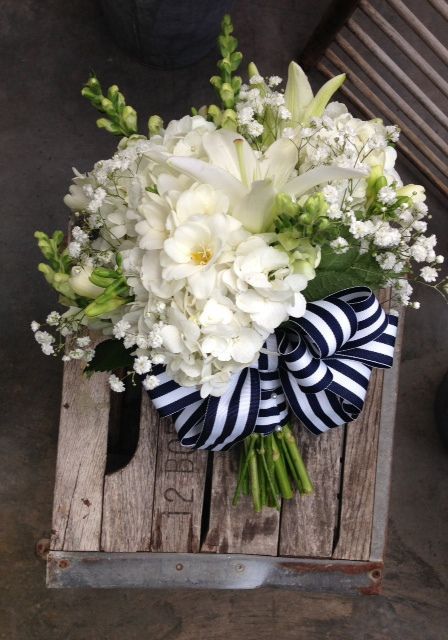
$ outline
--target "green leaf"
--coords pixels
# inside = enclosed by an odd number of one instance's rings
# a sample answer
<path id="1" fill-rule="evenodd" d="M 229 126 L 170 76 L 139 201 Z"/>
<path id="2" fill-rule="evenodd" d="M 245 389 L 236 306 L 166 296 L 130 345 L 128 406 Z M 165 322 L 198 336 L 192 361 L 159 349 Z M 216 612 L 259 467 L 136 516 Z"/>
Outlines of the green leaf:
<path id="1" fill-rule="evenodd" d="M 322 257 L 314 279 L 309 282 L 304 294 L 308 302 L 318 300 L 343 289 L 355 286 L 367 286 L 373 289 L 379 289 L 384 283 L 384 274 L 374 257 L 367 253 L 360 255 L 358 248 L 353 248 L 343 254 L 336 254 L 329 246 L 323 246 L 322 251 Z"/>
<path id="2" fill-rule="evenodd" d="M 358 248 L 353 248 L 342 254 L 337 254 L 328 246 L 323 246 L 321 252 L 321 260 L 318 268 L 324 270 L 343 271 L 350 267 L 355 261 L 359 253 Z"/>
<path id="3" fill-rule="evenodd" d="M 320 271 L 318 270 L 314 279 L 309 282 L 305 291 L 303 292 L 305 297 L 308 302 L 319 300 L 331 294 L 350 287 L 358 286 L 362 284 L 359 280 L 359 276 L 350 271 L 345 272 L 329 271 Z"/>
<path id="4" fill-rule="evenodd" d="M 84 371 L 87 375 L 91 375 L 95 372 L 113 371 L 122 368 L 126 368 L 132 366 L 133 359 L 131 355 L 133 348 L 126 349 L 122 341 L 115 339 L 109 339 L 98 344 L 95 348 L 95 354 L 93 358 L 86 367 Z"/>

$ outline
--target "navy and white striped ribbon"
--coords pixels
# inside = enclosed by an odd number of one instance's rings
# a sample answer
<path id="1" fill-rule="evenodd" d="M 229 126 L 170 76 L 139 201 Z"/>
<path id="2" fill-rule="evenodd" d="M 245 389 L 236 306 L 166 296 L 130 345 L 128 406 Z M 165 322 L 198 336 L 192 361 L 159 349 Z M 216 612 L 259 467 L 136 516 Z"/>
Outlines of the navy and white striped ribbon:
<path id="1" fill-rule="evenodd" d="M 289 407 L 311 432 L 318 434 L 356 419 L 363 407 L 372 368 L 390 368 L 393 363 L 393 356 L 398 320 L 396 316 L 386 314 L 371 290 L 365 287 L 354 287 L 331 295 L 322 300 L 308 304 L 304 317 L 292 318 L 268 337 L 257 364 L 234 374 L 225 393 L 219 397 L 209 396 L 203 400 L 197 387 L 183 387 L 174 382 L 163 367 L 156 371 L 161 385 L 148 393 L 161 416 L 172 416 L 182 445 L 196 449 L 225 450 L 255 432 L 266 435 L 287 423 Z"/>

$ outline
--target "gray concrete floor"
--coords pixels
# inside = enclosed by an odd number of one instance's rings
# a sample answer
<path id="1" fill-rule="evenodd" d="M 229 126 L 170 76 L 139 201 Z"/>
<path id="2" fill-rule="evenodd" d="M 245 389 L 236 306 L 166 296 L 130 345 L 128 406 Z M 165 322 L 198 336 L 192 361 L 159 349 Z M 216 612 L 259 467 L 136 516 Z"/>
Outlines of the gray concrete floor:
<path id="1" fill-rule="evenodd" d="M 47 231 L 66 226 L 67 212 L 62 202 L 71 176 L 71 165 L 86 171 L 96 159 L 110 156 L 115 141 L 95 128 L 95 115 L 79 94 L 80 86 L 93 68 L 106 85 L 117 82 L 141 115 L 160 112 L 168 120 L 213 97 L 206 80 L 215 70 L 212 56 L 189 68 L 167 72 L 147 68 L 118 49 L 108 35 L 96 4 L 85 0 L 62 3 L 55 0 L 3 1 L 0 21 L 2 56 L 0 89 L 2 142 L 1 154 L 2 278 L 1 330 L 2 346 L 2 395 L 0 462 L 1 519 L 0 526 L 1 580 L 0 637 L 10 640 L 224 639 L 269 640 L 273 637 L 348 640 L 441 640 L 448 637 L 447 584 L 448 579 L 447 456 L 435 434 L 432 413 L 434 391 L 447 367 L 447 308 L 437 296 L 421 290 L 422 310 L 407 315 L 397 422 L 384 595 L 351 599 L 266 590 L 251 592 L 97 591 L 47 591 L 44 584 L 44 564 L 34 556 L 34 543 L 50 530 L 61 376 L 61 367 L 53 359 L 41 357 L 30 335 L 29 320 L 43 318 L 55 301 L 36 270 L 39 255 L 32 236 L 36 227 Z M 287 62 L 301 50 L 328 2 L 240 0 L 232 13 L 244 52 L 258 62 L 264 73 L 285 73 Z M 442 248 L 447 253 L 446 210 L 434 192 L 428 196 L 433 213 L 432 227 L 440 236 Z M 419 181 L 421 177 L 403 169 L 409 181 Z"/>

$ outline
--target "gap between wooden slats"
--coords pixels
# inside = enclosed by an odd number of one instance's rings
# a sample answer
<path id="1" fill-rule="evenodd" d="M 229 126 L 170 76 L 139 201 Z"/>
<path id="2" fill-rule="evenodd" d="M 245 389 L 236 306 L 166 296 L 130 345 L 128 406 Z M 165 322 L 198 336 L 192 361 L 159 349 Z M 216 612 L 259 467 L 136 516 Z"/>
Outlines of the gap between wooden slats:
<path id="1" fill-rule="evenodd" d="M 310 476 L 314 484 L 315 490 L 314 494 L 303 496 L 297 493 L 293 500 L 283 501 L 280 532 L 279 556 L 331 557 L 333 551 L 334 535 L 338 520 L 339 508 L 338 494 L 339 494 L 344 427 L 333 429 L 319 436 L 312 435 L 300 425 L 297 437 L 299 446 Z"/>
<path id="2" fill-rule="evenodd" d="M 219 553 L 233 553 L 271 555 L 277 555 L 279 532 L 279 513 L 276 509 L 266 508 L 260 513 L 254 513 L 250 497 L 242 496 L 237 506 L 232 507 L 232 500 L 236 486 L 238 471 L 238 452 L 233 450 L 214 454 L 209 524 L 208 531 L 200 551 Z"/>
<path id="3" fill-rule="evenodd" d="M 171 420 L 164 419 L 159 422 L 158 442 L 151 541 L 151 550 L 159 552 L 198 552 L 200 547 L 201 525 L 207 462 L 207 451 L 194 451 L 181 446 L 179 442 Z"/>
<path id="4" fill-rule="evenodd" d="M 104 473 L 106 461 L 110 392 L 106 374 L 97 374 L 90 380 L 82 372 L 84 365 L 77 361 L 72 361 L 64 365 L 64 370 L 55 485 L 51 549 L 73 551 L 94 551 L 100 549 Z"/>
<path id="5" fill-rule="evenodd" d="M 139 439 L 137 449 L 131 461 L 122 469 L 105 477 L 104 490 L 103 517 L 101 539 L 101 548 L 105 551 L 150 551 L 155 476 L 158 432 L 160 420 L 146 393 L 142 393 L 141 405 Z"/>

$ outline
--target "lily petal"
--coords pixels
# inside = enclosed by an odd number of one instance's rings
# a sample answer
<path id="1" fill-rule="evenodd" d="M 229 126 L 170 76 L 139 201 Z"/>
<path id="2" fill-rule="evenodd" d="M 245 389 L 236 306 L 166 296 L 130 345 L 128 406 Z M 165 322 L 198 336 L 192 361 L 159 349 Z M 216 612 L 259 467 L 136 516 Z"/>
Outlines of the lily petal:
<path id="1" fill-rule="evenodd" d="M 273 143 L 268 149 L 264 156 L 267 161 L 267 166 L 266 177 L 272 180 L 274 187 L 281 188 L 288 180 L 298 160 L 298 151 L 296 146 L 293 141 L 286 138 L 282 138 Z"/>
<path id="2" fill-rule="evenodd" d="M 335 180 L 339 180 L 357 178 L 365 178 L 368 173 L 364 170 L 359 170 L 334 166 L 321 166 L 313 169 L 293 179 L 284 186 L 282 192 L 292 195 L 299 196 L 305 193 L 312 188 L 318 185 Z"/>
<path id="3" fill-rule="evenodd" d="M 306 108 L 313 99 L 314 95 L 307 77 L 303 70 L 298 64 L 293 61 L 288 68 L 288 78 L 285 90 L 285 104 L 291 115 L 291 119 L 286 126 L 296 126 L 300 123 Z"/>
<path id="4" fill-rule="evenodd" d="M 222 168 L 213 166 L 199 159 L 183 157 L 171 157 L 167 162 L 170 167 L 193 178 L 200 183 L 209 184 L 222 191 L 228 196 L 231 203 L 236 203 L 243 198 L 248 192 L 242 183 Z"/>
<path id="5" fill-rule="evenodd" d="M 203 135 L 203 145 L 212 164 L 226 171 L 243 183 L 247 180 L 249 184 L 256 178 L 257 161 L 254 153 L 248 142 L 239 133 L 225 129 L 222 129 Z M 238 152 L 235 144 L 239 145 Z"/>
<path id="6" fill-rule="evenodd" d="M 275 194 L 276 193 L 271 181 L 264 180 L 254 182 L 251 190 L 237 205 L 231 213 L 237 219 L 238 219 L 247 230 L 253 233 L 260 233 L 268 230 L 273 221 L 273 206 Z"/>
<path id="7" fill-rule="evenodd" d="M 332 78 L 324 84 L 310 103 L 305 110 L 302 116 L 302 124 L 307 125 L 312 117 L 320 117 L 322 116 L 327 105 L 333 95 L 343 84 L 346 78 L 346 74 L 341 74 Z"/>

